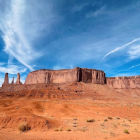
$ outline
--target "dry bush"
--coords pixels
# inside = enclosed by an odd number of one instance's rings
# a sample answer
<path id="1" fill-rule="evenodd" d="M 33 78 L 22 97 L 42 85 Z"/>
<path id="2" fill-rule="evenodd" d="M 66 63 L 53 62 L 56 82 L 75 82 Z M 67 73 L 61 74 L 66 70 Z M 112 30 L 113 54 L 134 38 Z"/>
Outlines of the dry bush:
<path id="1" fill-rule="evenodd" d="M 54 131 L 59 131 L 59 129 L 57 128 L 55 128 Z"/>
<path id="2" fill-rule="evenodd" d="M 109 116 L 108 119 L 112 120 L 113 118 Z"/>
<path id="3" fill-rule="evenodd" d="M 104 122 L 107 122 L 109 120 L 105 119 L 104 118 Z"/>
<path id="4" fill-rule="evenodd" d="M 67 131 L 71 131 L 70 127 L 69 129 L 68 127 Z"/>
<path id="5" fill-rule="evenodd" d="M 95 122 L 95 120 L 93 119 L 87 119 L 87 122 Z"/>
<path id="6" fill-rule="evenodd" d="M 59 131 L 63 131 L 63 127 L 62 126 L 59 130 Z"/>
<path id="7" fill-rule="evenodd" d="M 31 128 L 27 122 L 22 122 L 18 125 L 18 129 L 22 132 L 25 132 L 31 129 Z"/>
<path id="8" fill-rule="evenodd" d="M 126 128 L 124 131 L 124 133 L 129 134 L 129 132 Z"/>

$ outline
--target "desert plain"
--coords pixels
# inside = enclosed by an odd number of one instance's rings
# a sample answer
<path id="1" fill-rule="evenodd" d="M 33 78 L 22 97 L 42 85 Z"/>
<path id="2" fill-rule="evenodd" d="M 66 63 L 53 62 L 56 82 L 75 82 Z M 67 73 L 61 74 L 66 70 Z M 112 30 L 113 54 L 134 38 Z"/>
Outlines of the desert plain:
<path id="1" fill-rule="evenodd" d="M 0 140 L 65 140 L 130 140 L 140 140 L 140 89 L 116 89 L 112 88 L 105 84 L 105 85 L 96 84 L 80 82 L 69 82 L 71 83 L 57 84 L 47 84 L 25 85 L 15 85 L 14 87 L 4 88 L 0 88 Z M 19 128 L 24 124 L 28 125 L 29 129 L 23 131 Z"/>

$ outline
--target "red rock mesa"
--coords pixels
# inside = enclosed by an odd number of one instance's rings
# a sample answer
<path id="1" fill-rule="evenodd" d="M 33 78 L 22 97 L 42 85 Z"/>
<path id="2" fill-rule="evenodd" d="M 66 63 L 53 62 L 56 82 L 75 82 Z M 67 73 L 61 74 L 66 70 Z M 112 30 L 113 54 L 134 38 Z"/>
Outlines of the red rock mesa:
<path id="1" fill-rule="evenodd" d="M 99 70 L 83 68 L 82 68 L 77 67 L 73 69 L 61 70 L 45 70 L 45 69 L 34 71 L 28 74 L 28 75 L 26 79 L 25 84 L 30 84 L 47 83 L 45 84 L 54 83 L 60 83 L 77 82 L 93 83 L 96 84 L 104 84 L 106 83 L 106 79 L 105 74 L 103 71 Z"/>
<path id="2" fill-rule="evenodd" d="M 33 84 L 48 84 L 63 83 L 76 82 L 80 82 L 98 84 L 106 84 L 110 86 L 112 88 L 140 88 L 140 76 L 122 77 L 106 77 L 104 71 L 100 70 L 83 68 L 75 67 L 77 68 L 72 69 L 54 70 L 43 69 L 34 71 L 29 73 L 26 79 L 24 84 L 26 85 Z M 6 73 L 5 76 L 4 82 L 2 86 L 9 86 L 19 85 L 23 84 L 20 81 L 20 75 L 18 72 L 17 76 L 17 80 L 14 84 L 14 77 L 11 83 L 10 85 L 9 82 L 8 73 Z"/>

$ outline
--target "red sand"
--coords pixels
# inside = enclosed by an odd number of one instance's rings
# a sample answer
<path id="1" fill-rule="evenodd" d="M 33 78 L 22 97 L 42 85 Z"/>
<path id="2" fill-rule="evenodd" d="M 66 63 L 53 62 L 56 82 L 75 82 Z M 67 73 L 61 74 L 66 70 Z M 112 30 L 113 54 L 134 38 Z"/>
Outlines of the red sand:
<path id="1" fill-rule="evenodd" d="M 112 140 L 140 140 L 140 95 L 140 89 L 114 89 L 110 88 L 106 85 L 102 85 L 86 84 L 81 82 L 79 83 L 72 83 L 61 85 L 59 85 L 60 89 L 58 89 L 58 85 L 49 85 L 35 86 L 26 88 L 8 90 L 8 92 L 4 92 L 4 89 L 1 89 L 0 92 L 1 97 L 0 100 L 0 140 L 105 140 L 103 139 Z M 32 129 L 24 133 L 19 131 L 19 123 L 26 122 Z M 126 128 L 130 134 L 123 133 Z M 93 119 L 93 122 L 87 122 L 87 120 L 90 120 Z"/>

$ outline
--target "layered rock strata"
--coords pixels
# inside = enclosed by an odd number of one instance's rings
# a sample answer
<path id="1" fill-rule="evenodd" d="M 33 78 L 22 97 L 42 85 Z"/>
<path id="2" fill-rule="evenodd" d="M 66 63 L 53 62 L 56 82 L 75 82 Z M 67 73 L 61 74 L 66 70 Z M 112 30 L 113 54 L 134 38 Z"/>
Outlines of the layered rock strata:
<path id="1" fill-rule="evenodd" d="M 140 76 L 131 76 L 129 77 L 112 77 L 106 78 L 107 84 L 108 85 L 113 88 L 122 88 L 127 89 L 132 88 L 130 89 L 136 88 L 140 88 Z"/>
<path id="2" fill-rule="evenodd" d="M 105 74 L 103 71 L 93 69 L 81 68 L 77 67 L 73 69 L 61 70 L 45 70 L 45 69 L 34 71 L 28 74 L 28 75 L 25 81 L 25 84 L 34 84 L 43 83 L 47 84 L 52 83 L 61 83 L 78 82 L 92 83 L 97 84 L 104 84 L 106 83 L 106 79 Z"/>

